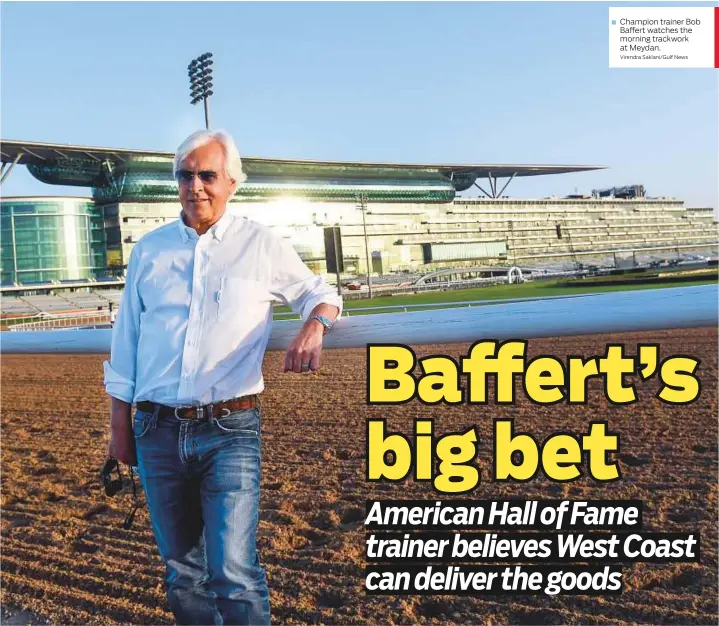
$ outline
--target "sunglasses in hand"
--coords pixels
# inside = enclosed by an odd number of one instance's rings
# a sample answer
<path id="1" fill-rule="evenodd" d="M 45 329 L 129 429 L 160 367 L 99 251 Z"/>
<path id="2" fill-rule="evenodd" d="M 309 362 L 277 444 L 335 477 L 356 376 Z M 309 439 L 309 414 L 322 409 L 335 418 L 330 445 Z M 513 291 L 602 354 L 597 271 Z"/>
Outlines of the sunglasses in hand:
<path id="1" fill-rule="evenodd" d="M 103 465 L 100 474 L 105 493 L 108 497 L 112 497 L 118 494 L 123 489 L 124 485 L 123 477 L 118 460 L 110 456 Z M 132 490 L 134 503 L 133 508 L 126 518 L 123 524 L 123 528 L 130 530 L 137 510 L 140 506 L 132 468 L 130 468 L 129 473 L 132 486 Z"/>

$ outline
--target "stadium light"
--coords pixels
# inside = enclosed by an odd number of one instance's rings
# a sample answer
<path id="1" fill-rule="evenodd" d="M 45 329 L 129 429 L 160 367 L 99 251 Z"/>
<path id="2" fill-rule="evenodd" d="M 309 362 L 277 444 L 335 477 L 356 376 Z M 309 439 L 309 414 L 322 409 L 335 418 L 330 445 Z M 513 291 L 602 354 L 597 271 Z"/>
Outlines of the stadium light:
<path id="1" fill-rule="evenodd" d="M 212 80 L 212 53 L 207 52 L 192 60 L 188 66 L 188 74 L 190 81 L 190 96 L 192 105 L 198 104 L 202 100 L 204 104 L 205 124 L 208 130 L 210 126 L 209 117 L 209 108 L 208 99 L 214 93 L 211 89 L 213 85 Z"/>

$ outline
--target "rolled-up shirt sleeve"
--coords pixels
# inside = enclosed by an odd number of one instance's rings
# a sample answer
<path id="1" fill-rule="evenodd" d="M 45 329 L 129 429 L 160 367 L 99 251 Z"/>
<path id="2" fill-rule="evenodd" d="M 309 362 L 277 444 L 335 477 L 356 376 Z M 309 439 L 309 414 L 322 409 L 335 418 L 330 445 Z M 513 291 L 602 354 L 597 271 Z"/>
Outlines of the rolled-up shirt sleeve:
<path id="1" fill-rule="evenodd" d="M 294 312 L 300 315 L 304 321 L 308 319 L 316 306 L 320 304 L 328 304 L 338 307 L 338 315 L 336 319 L 340 318 L 342 311 L 342 299 L 331 285 L 327 284 L 322 277 L 314 274 L 304 263 L 289 242 L 274 237 L 271 256 L 273 269 L 270 292 L 284 303 L 290 306 Z"/>
<path id="2" fill-rule="evenodd" d="M 104 382 L 107 394 L 129 403 L 133 402 L 136 383 L 136 364 L 138 344 L 140 332 L 140 317 L 142 310 L 142 306 L 137 285 L 138 245 L 132 251 L 128 265 L 125 284 L 119 309 L 113 329 L 110 360 L 103 363 L 104 371 Z"/>

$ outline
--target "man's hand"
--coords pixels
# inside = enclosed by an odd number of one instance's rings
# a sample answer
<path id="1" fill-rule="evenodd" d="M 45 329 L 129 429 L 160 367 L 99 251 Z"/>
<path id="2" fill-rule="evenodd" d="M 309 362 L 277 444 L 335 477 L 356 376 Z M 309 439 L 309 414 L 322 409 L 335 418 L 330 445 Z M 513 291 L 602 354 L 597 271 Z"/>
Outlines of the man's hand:
<path id="1" fill-rule="evenodd" d="M 284 372 L 292 371 L 297 373 L 314 372 L 320 368 L 320 360 L 324 330 L 324 326 L 318 320 L 308 320 L 294 339 L 289 346 L 285 355 L 284 366 Z"/>
<path id="2" fill-rule="evenodd" d="M 131 410 L 131 404 L 125 402 L 113 397 L 111 399 L 111 412 L 110 439 L 108 447 L 108 455 L 115 458 L 122 463 L 131 466 L 137 465 L 136 451 L 134 435 L 132 427 Z"/>
<path id="3" fill-rule="evenodd" d="M 287 350 L 284 363 L 284 372 L 292 371 L 297 373 L 316 372 L 320 367 L 320 359 L 325 328 L 321 322 L 309 318 L 298 334 L 293 340 Z M 323 316 L 333 322 L 339 314 L 338 307 L 323 303 L 316 306 L 309 316 Z"/>

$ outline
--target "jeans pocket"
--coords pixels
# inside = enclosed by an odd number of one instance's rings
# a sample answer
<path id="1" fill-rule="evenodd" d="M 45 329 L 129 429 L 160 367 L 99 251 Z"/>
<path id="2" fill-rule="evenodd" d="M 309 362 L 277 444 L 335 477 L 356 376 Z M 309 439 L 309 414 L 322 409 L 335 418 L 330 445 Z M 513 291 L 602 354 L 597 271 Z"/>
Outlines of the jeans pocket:
<path id="1" fill-rule="evenodd" d="M 260 413 L 258 409 L 254 408 L 231 413 L 228 415 L 212 419 L 214 423 L 221 431 L 235 434 L 258 437 L 260 430 Z"/>
<path id="2" fill-rule="evenodd" d="M 151 430 L 153 414 L 137 410 L 133 420 L 133 432 L 136 439 L 142 439 Z"/>

